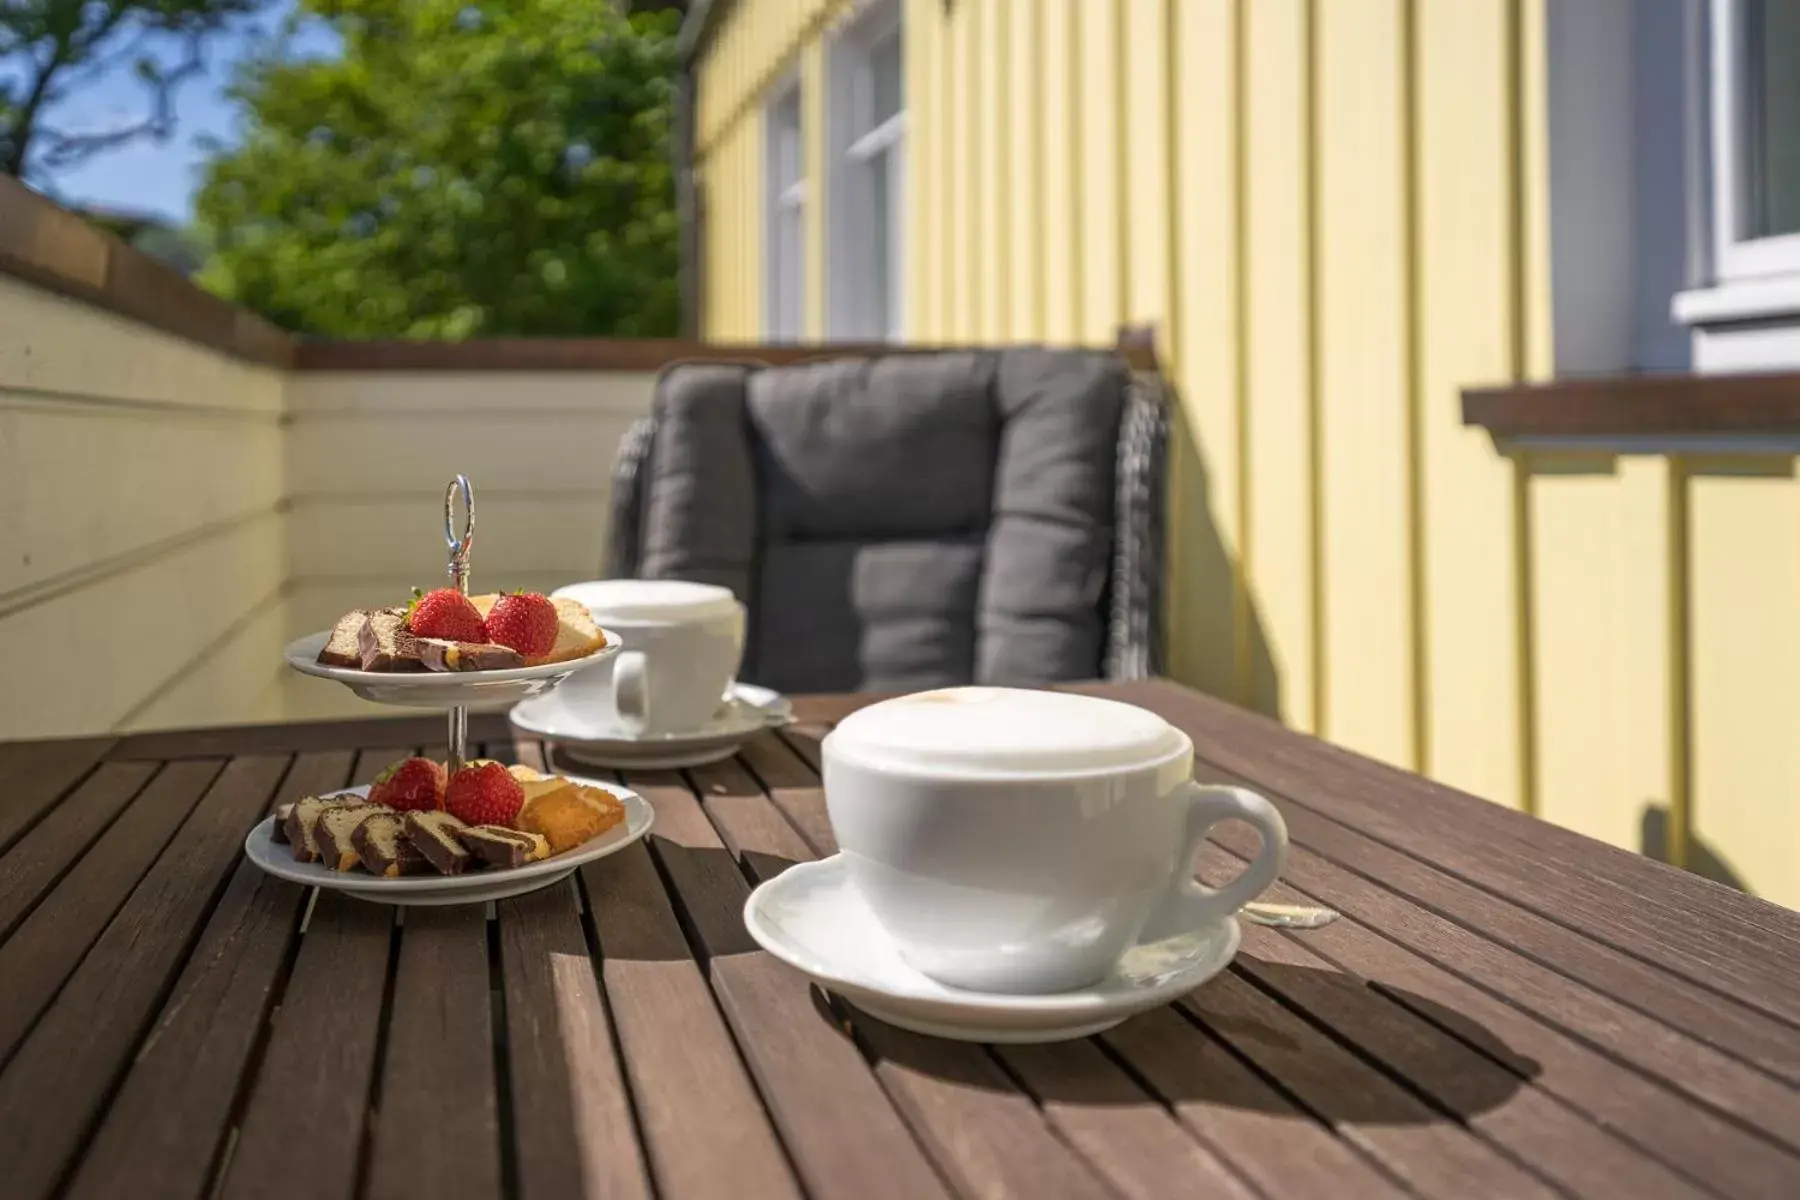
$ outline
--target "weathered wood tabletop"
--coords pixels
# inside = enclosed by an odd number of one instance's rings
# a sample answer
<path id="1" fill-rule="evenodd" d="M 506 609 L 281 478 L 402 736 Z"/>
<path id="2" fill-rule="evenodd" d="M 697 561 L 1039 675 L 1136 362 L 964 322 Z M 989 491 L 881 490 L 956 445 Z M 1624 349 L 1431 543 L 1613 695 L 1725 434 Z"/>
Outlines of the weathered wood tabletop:
<path id="1" fill-rule="evenodd" d="M 1280 898 L 1324 901 L 1347 915 L 1328 929 L 1292 935 L 1248 926 L 1236 965 L 1187 999 L 1084 1042 L 989 1049 L 886 1028 L 815 990 L 748 940 L 739 911 L 754 882 L 834 848 L 816 775 L 817 740 L 857 697 L 803 700 L 800 723 L 716 767 L 629 778 L 659 811 L 654 836 L 556 886 L 497 906 L 406 911 L 325 895 L 261 875 L 239 852 L 246 830 L 276 802 L 357 781 L 443 732 L 438 718 L 196 731 L 73 742 L 0 744 L 0 1196 L 45 1197 L 858 1197 L 1792 1197 L 1800 1195 L 1800 916 L 1329 747 L 1167 683 L 1097 688 L 1158 710 L 1194 735 L 1204 777 L 1244 781 L 1278 801 L 1295 841 Z M 542 751 L 494 718 L 474 720 L 490 756 L 537 761 Z M 1250 847 L 1227 840 L 1201 869 L 1220 871 Z"/>

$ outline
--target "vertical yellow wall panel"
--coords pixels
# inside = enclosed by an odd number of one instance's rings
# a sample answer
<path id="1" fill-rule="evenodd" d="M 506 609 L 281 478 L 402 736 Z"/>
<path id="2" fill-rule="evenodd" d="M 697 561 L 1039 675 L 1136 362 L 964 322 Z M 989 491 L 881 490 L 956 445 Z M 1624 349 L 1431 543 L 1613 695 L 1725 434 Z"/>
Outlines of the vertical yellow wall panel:
<path id="1" fill-rule="evenodd" d="M 1009 26 L 1005 41 L 1007 56 L 1007 163 L 1003 168 L 1010 182 L 1011 202 L 1004 214 L 1003 232 L 1006 239 L 1009 273 L 1004 337 L 1014 341 L 1041 340 L 1043 330 L 1043 300 L 1041 276 L 1043 265 L 1042 212 L 1045 194 L 1040 169 L 1040 150 L 1044 134 L 1039 84 L 1042 58 L 1041 41 L 1044 11 L 1034 0 L 1012 0 L 1008 10 Z"/>
<path id="2" fill-rule="evenodd" d="M 1318 253 L 1320 389 L 1324 484 L 1325 635 L 1328 666 L 1324 732 L 1333 740 L 1401 766 L 1413 765 L 1412 622 L 1409 573 L 1408 394 L 1411 373 L 1407 301 L 1409 279 L 1406 181 L 1404 11 L 1402 0 L 1333 0 L 1318 5 L 1318 161 L 1321 202 Z"/>
<path id="3" fill-rule="evenodd" d="M 943 309 L 940 281 L 941 256 L 934 249 L 940 244 L 942 189 L 940 110 L 942 106 L 942 57 L 937 42 L 943 10 L 939 0 L 906 0 L 903 50 L 905 57 L 905 104 L 908 116 L 908 133 L 905 145 L 907 212 L 912 215 L 905 232 L 905 333 L 910 340 L 927 342 L 943 340 L 937 325 Z"/>
<path id="4" fill-rule="evenodd" d="M 1008 126 L 1008 44 L 1007 0 L 969 0 L 977 18 L 974 46 L 976 89 L 972 120 L 976 130 L 978 150 L 974 160 L 978 276 L 976 337 L 983 343 L 996 343 L 1006 340 L 1010 288 L 1007 268 L 1010 179 L 1010 132 Z"/>
<path id="5" fill-rule="evenodd" d="M 1118 0 L 1079 0 L 1078 44 L 1081 104 L 1075 116 L 1080 130 L 1080 226 L 1077 239 L 1082 257 L 1082 339 L 1100 345 L 1111 341 L 1124 312 L 1122 245 L 1125 237 L 1122 223 L 1123 165 L 1119 135 L 1121 123 L 1119 100 L 1121 92 Z"/>
<path id="6" fill-rule="evenodd" d="M 974 234 L 977 152 L 973 134 L 974 73 L 975 67 L 974 20 L 968 5 L 956 4 L 946 22 L 948 46 L 946 100 L 951 115 L 947 122 L 950 205 L 947 213 L 950 284 L 949 320 L 944 331 L 947 342 L 960 343 L 975 340 L 976 277 L 979 271 Z"/>
<path id="7" fill-rule="evenodd" d="M 1079 203 L 1082 174 L 1079 156 L 1081 87 L 1078 71 L 1077 0 L 1040 0 L 1041 40 L 1041 91 L 1040 118 L 1042 135 L 1042 310 L 1044 339 L 1053 344 L 1073 344 L 1080 340 L 1084 288 L 1081 283 L 1079 237 Z"/>
<path id="8" fill-rule="evenodd" d="M 1459 392 L 1472 381 L 1509 379 L 1517 359 L 1514 168 L 1509 130 L 1515 118 L 1508 35 L 1509 0 L 1461 0 L 1456 4 L 1419 4 L 1415 61 L 1417 300 L 1417 368 L 1422 484 L 1423 615 L 1425 766 L 1434 777 L 1503 803 L 1519 803 L 1516 581 L 1513 576 L 1512 473 L 1484 431 L 1461 425 Z"/>
<path id="9" fill-rule="evenodd" d="M 808 338 L 824 340 L 828 329 L 827 218 L 831 203 L 827 154 L 827 62 L 824 41 L 815 39 L 802 49 L 799 63 L 802 115 L 803 169 L 806 180 L 803 213 L 803 327 Z M 766 162 L 758 169 L 766 170 Z"/>
<path id="10" fill-rule="evenodd" d="M 1542 817 L 1620 846 L 1638 847 L 1647 807 L 1665 812 L 1669 795 L 1666 702 L 1669 671 L 1666 528 L 1669 512 L 1669 471 L 1664 461 L 1538 455 L 1529 482 L 1538 757 L 1537 798 Z"/>
<path id="11" fill-rule="evenodd" d="M 1307 0 L 1257 0 L 1244 6 L 1244 144 L 1245 384 L 1253 430 L 1248 456 L 1250 555 L 1246 567 L 1251 590 L 1252 704 L 1298 728 L 1309 728 L 1313 713 L 1312 642 L 1313 479 L 1311 474 L 1312 356 L 1308 126 L 1311 99 Z"/>
<path id="12" fill-rule="evenodd" d="M 1691 670 L 1693 864 L 1698 852 L 1714 854 L 1745 887 L 1778 903 L 1800 908 L 1800 701 L 1800 488 L 1791 458 L 1734 462 L 1695 461 L 1689 483 Z"/>
<path id="13" fill-rule="evenodd" d="M 1171 237 L 1170 88 L 1169 72 L 1171 23 L 1168 0 L 1124 0 L 1122 57 L 1123 91 L 1124 178 L 1128 180 L 1124 207 L 1127 293 L 1124 318 L 1132 324 L 1153 323 L 1165 326 L 1161 336 L 1168 337 L 1166 323 L 1170 314 Z"/>
<path id="14" fill-rule="evenodd" d="M 1173 10 L 1174 61 L 1181 63 L 1173 94 L 1175 206 L 1176 327 L 1170 331 L 1180 409 L 1171 444 L 1169 634 L 1169 662 L 1176 677 L 1219 695 L 1236 696 L 1234 585 L 1237 568 L 1239 355 L 1236 133 L 1236 0 L 1185 0 Z M 1107 281 L 1096 284 L 1091 272 L 1111 269 L 1110 255 L 1090 255 L 1089 294 L 1106 293 Z M 1091 211 L 1087 216 L 1089 244 L 1106 242 Z M 1086 331 L 1091 340 L 1106 336 L 1092 321 Z M 1098 170 L 1090 156 L 1082 167 L 1092 177 Z M 1084 157 L 1094 148 L 1084 141 Z"/>

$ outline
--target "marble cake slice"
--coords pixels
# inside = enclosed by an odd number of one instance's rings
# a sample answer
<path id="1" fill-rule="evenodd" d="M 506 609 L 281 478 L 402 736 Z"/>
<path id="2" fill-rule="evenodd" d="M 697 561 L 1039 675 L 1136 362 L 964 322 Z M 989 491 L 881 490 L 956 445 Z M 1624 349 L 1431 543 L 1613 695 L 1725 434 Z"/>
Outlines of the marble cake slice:
<path id="1" fill-rule="evenodd" d="M 391 878 L 403 875 L 423 873 L 431 868 L 425 858 L 405 835 L 406 822 L 401 813 L 383 809 L 364 818 L 351 832 L 351 841 L 364 868 L 374 875 Z"/>
<path id="2" fill-rule="evenodd" d="M 305 797 L 293 804 L 286 818 L 284 832 L 286 841 L 290 844 L 293 856 L 298 861 L 307 862 L 317 861 L 320 856 L 317 838 L 318 821 L 326 810 L 367 804 L 363 797 L 355 795 L 326 797 Z"/>
<path id="3" fill-rule="evenodd" d="M 337 871 L 349 871 L 359 863 L 360 858 L 352 839 L 354 831 L 365 819 L 374 814 L 389 811 L 384 806 L 364 803 L 358 805 L 327 809 L 318 817 L 315 836 L 320 860 L 324 866 Z"/>
<path id="4" fill-rule="evenodd" d="M 358 637 L 361 670 L 382 672 L 424 671 L 417 639 L 406 627 L 406 609 L 390 608 L 372 612 L 362 624 Z"/>
<path id="5" fill-rule="evenodd" d="M 502 868 L 517 867 L 547 857 L 549 853 L 549 844 L 542 836 L 496 825 L 478 825 L 459 832 L 459 838 L 472 854 L 493 866 Z"/>

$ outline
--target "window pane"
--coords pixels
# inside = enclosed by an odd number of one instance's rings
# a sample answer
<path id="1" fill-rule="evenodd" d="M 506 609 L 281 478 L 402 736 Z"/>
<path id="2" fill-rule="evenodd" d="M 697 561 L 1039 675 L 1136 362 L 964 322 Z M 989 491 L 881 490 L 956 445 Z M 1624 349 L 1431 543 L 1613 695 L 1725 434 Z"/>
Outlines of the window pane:
<path id="1" fill-rule="evenodd" d="M 870 67 L 872 79 L 872 113 L 868 128 L 872 129 L 903 110 L 903 74 L 900 36 L 896 32 L 870 49 Z"/>
<path id="2" fill-rule="evenodd" d="M 1800 232 L 1800 4 L 1792 0 L 1744 0 L 1744 142 L 1746 206 L 1744 235 L 1753 238 Z"/>

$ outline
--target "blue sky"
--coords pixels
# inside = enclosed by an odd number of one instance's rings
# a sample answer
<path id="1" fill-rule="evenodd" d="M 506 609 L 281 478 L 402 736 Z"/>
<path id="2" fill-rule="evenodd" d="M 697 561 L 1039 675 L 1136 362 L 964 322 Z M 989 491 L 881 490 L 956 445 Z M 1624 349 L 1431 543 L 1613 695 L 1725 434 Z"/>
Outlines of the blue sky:
<path id="1" fill-rule="evenodd" d="M 176 94 L 177 129 L 166 143 L 144 138 L 98 155 L 77 168 L 58 172 L 49 182 L 56 196 L 67 201 L 156 214 L 184 223 L 189 217 L 209 137 L 229 143 L 235 139 L 239 116 L 223 95 L 235 65 L 278 28 L 291 7 L 291 0 L 282 0 L 267 12 L 214 37 L 208 43 L 205 74 L 188 77 Z M 149 110 L 145 90 L 134 80 L 128 63 L 74 90 L 50 114 L 58 127 L 91 129 L 115 127 L 141 117 Z M 302 29 L 291 45 L 292 51 L 307 56 L 333 53 L 336 42 L 329 30 L 318 25 Z"/>

